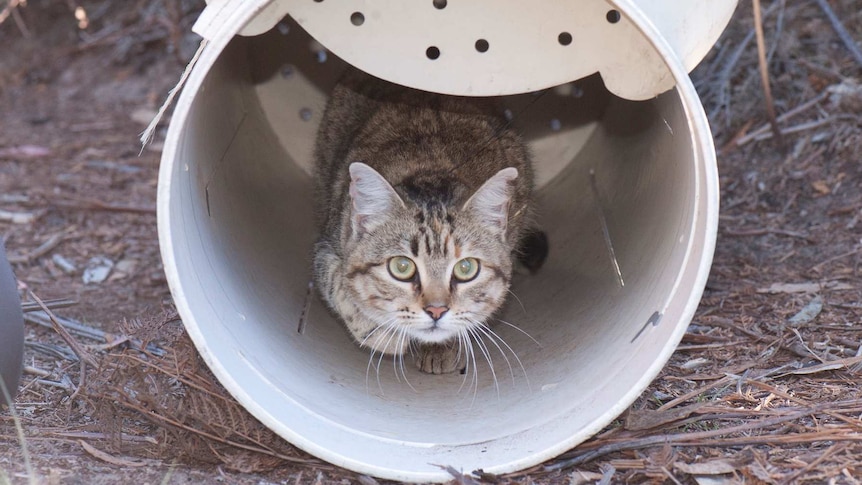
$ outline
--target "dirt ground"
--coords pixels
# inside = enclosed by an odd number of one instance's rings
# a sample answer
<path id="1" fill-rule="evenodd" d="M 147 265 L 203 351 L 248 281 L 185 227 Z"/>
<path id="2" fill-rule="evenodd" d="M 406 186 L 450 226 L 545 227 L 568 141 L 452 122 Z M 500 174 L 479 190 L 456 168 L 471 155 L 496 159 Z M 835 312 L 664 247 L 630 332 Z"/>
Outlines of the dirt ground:
<path id="1" fill-rule="evenodd" d="M 27 323 L 26 371 L 16 404 L 26 450 L 9 412 L 0 413 L 0 483 L 376 483 L 373 479 L 327 465 L 280 442 L 227 398 L 195 356 L 173 311 L 159 256 L 155 211 L 156 184 L 163 128 L 140 157 L 138 137 L 195 50 L 198 40 L 188 32 L 203 2 L 178 0 L 82 1 L 32 0 L 11 10 L 0 26 L 0 231 L 26 301 L 30 290 L 44 300 L 68 298 L 79 302 L 55 313 L 109 333 L 101 342 L 78 337 L 96 362 L 81 375 L 81 363 L 53 329 Z M 693 74 L 715 135 L 721 181 L 721 218 L 714 265 L 701 305 L 683 341 L 660 376 L 628 412 L 599 435 L 557 459 L 509 477 L 459 476 L 455 482 L 566 483 L 858 483 L 862 478 L 862 395 L 858 386 L 862 362 L 862 142 L 862 63 L 842 40 L 826 12 L 833 11 L 852 39 L 862 40 L 862 13 L 854 0 L 762 2 L 769 76 L 782 139 L 772 136 L 759 72 L 751 2 L 743 0 L 725 35 Z M 170 391 L 148 401 L 126 388 Z M 148 348 L 147 360 L 134 360 L 134 348 Z M 209 413 L 228 417 L 220 424 L 201 418 Z M 98 271 L 112 267 L 102 282 Z"/>

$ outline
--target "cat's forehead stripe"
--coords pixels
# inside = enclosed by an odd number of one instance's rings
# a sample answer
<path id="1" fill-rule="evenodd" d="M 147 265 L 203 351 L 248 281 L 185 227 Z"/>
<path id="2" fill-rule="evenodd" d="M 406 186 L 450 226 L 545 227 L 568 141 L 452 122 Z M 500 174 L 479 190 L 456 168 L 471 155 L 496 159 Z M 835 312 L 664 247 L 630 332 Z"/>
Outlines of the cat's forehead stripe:
<path id="1" fill-rule="evenodd" d="M 419 254 L 419 243 L 418 236 L 414 234 L 414 235 L 411 239 L 410 246 L 411 252 L 414 257 L 417 257 Z"/>
<path id="2" fill-rule="evenodd" d="M 345 276 L 347 278 L 352 279 L 359 275 L 363 275 L 368 274 L 373 267 L 381 265 L 383 263 L 372 262 L 358 265 L 351 267 Z"/>

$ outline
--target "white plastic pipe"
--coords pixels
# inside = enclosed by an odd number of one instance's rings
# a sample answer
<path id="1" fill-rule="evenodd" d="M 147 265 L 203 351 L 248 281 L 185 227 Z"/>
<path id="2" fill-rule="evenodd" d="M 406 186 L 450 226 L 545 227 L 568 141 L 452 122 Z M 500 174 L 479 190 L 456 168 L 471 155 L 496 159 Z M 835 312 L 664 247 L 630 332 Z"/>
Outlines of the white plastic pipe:
<path id="1" fill-rule="evenodd" d="M 266 425 L 297 446 L 336 465 L 383 478 L 413 481 L 444 481 L 451 477 L 437 465 L 502 474 L 522 469 L 554 457 L 593 435 L 627 408 L 658 374 L 682 337 L 698 303 L 709 270 L 717 231 L 718 183 L 712 138 L 700 102 L 677 55 L 644 14 L 630 2 L 621 0 L 605 6 L 622 12 L 621 24 L 637 33 L 625 37 L 632 52 L 649 52 L 660 61 L 655 79 L 672 79 L 675 88 L 645 101 L 630 101 L 611 94 L 596 75 L 536 96 L 529 94 L 504 98 L 534 153 L 539 183 L 537 194 L 541 223 L 550 238 L 550 257 L 537 276 L 519 275 L 512 286 L 519 300 L 509 304 L 500 317 L 529 333 L 536 342 L 506 324 L 495 327 L 519 356 L 523 369 L 505 349 L 489 348 L 494 367 L 481 363 L 475 385 L 471 375 L 426 376 L 408 366 L 406 380 L 389 360 L 370 361 L 309 289 L 311 247 L 315 238 L 309 161 L 316 126 L 328 92 L 345 64 L 314 41 L 290 18 L 266 34 L 247 38 L 236 36 L 266 5 L 231 11 L 209 27 L 210 42 L 193 70 L 174 113 L 165 146 L 158 189 L 159 235 L 168 281 L 187 329 L 209 367 L 234 397 Z M 602 221 L 606 223 L 620 273 L 610 258 Z"/>

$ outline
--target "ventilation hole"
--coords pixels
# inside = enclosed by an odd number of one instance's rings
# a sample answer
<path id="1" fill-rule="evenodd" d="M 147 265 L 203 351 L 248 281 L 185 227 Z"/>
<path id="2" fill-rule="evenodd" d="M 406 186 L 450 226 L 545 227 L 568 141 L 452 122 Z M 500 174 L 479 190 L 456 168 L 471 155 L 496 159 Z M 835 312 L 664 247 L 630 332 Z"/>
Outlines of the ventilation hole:
<path id="1" fill-rule="evenodd" d="M 576 85 L 572 85 L 572 88 L 570 93 L 572 97 L 576 98 L 580 98 L 583 97 L 584 93 L 583 89 L 580 87 Z"/>
<path id="2" fill-rule="evenodd" d="M 277 25 L 277 29 L 281 35 L 288 35 L 290 31 L 290 28 L 288 24 L 284 22 L 279 22 Z"/>
<path id="3" fill-rule="evenodd" d="M 355 12 L 351 15 L 350 19 L 352 24 L 356 26 L 360 26 L 364 24 L 365 19 L 364 15 L 360 12 Z"/>
<path id="4" fill-rule="evenodd" d="M 561 130 L 561 120 L 555 118 L 550 120 L 550 126 L 551 130 L 556 132 Z"/>
<path id="5" fill-rule="evenodd" d="M 318 63 L 325 63 L 327 60 L 327 51 L 323 49 L 320 50 L 316 52 L 315 51 L 315 56 Z"/>
<path id="6" fill-rule="evenodd" d="M 561 45 L 566 46 L 570 45 L 571 44 L 573 39 L 571 34 L 567 32 L 561 32 L 558 36 L 558 41 Z"/>
<path id="7" fill-rule="evenodd" d="M 478 52 L 482 53 L 487 52 L 489 48 L 489 44 L 487 40 L 483 39 L 478 39 L 475 43 L 475 48 Z"/>
<path id="8" fill-rule="evenodd" d="M 606 15 L 606 18 L 608 22 L 614 24 L 620 21 L 621 19 L 621 15 L 619 11 L 614 9 L 615 10 L 609 10 Z"/>
<path id="9" fill-rule="evenodd" d="M 284 78 L 292 78 L 295 72 L 295 69 L 293 65 L 285 65 L 281 70 L 281 76 Z"/>
<path id="10" fill-rule="evenodd" d="M 433 0 L 433 4 L 435 8 L 440 9 L 444 9 L 447 5 L 447 0 Z"/>
<path id="11" fill-rule="evenodd" d="M 428 59 L 435 60 L 439 58 L 441 53 L 439 49 L 440 48 L 434 47 L 436 46 L 431 46 L 426 49 L 426 55 Z"/>
<path id="12" fill-rule="evenodd" d="M 514 117 L 513 113 L 511 109 L 506 108 L 504 111 L 504 116 L 507 121 L 512 121 Z"/>
<path id="13" fill-rule="evenodd" d="M 309 108 L 301 108 L 299 112 L 300 118 L 304 121 L 310 121 L 312 117 L 312 110 Z"/>

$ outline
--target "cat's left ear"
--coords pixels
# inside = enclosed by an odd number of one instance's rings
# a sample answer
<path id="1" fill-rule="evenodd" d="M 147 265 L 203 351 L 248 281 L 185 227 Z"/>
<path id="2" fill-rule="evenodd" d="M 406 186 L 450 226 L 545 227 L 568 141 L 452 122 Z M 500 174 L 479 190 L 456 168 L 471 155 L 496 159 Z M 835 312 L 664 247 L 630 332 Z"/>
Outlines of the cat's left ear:
<path id="1" fill-rule="evenodd" d="M 389 218 L 396 209 L 404 207 L 404 203 L 389 183 L 379 173 L 369 166 L 360 162 L 354 162 L 348 167 L 351 179 L 349 193 L 352 201 L 351 214 L 352 227 L 354 235 L 360 235 L 369 231 Z"/>
<path id="2" fill-rule="evenodd" d="M 513 167 L 509 167 L 499 171 L 482 185 L 465 204 L 462 210 L 471 211 L 484 223 L 498 229 L 505 235 L 508 221 L 508 210 L 513 188 L 511 182 L 517 178 L 519 172 Z"/>

